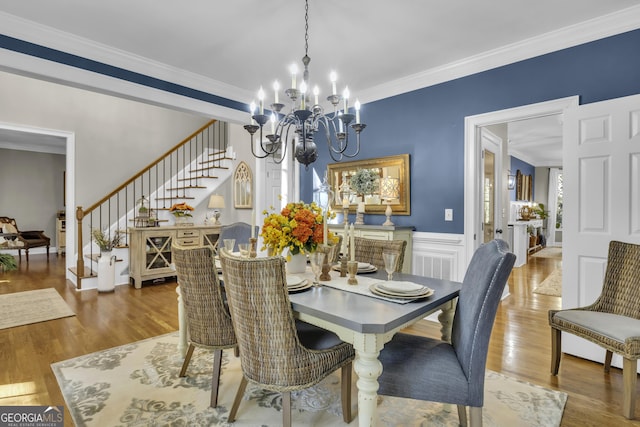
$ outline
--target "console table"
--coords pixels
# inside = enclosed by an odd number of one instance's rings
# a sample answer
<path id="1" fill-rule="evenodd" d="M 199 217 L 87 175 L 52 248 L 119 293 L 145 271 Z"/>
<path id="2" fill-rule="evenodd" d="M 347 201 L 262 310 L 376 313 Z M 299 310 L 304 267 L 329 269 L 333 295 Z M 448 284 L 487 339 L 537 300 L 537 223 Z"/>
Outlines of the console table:
<path id="1" fill-rule="evenodd" d="M 195 225 L 193 226 L 132 227 L 128 229 L 130 237 L 129 245 L 130 279 L 136 288 L 141 288 L 143 281 L 175 276 L 175 271 L 172 267 L 171 247 L 173 242 L 181 246 L 193 246 L 216 245 L 221 229 L 221 225 Z"/>
<path id="2" fill-rule="evenodd" d="M 415 227 L 411 226 L 393 226 L 371 225 L 354 225 L 354 236 L 379 240 L 405 240 L 407 243 L 404 260 L 402 273 L 412 274 L 412 238 Z M 330 224 L 329 229 L 335 234 L 340 235 L 344 235 L 344 224 Z"/>

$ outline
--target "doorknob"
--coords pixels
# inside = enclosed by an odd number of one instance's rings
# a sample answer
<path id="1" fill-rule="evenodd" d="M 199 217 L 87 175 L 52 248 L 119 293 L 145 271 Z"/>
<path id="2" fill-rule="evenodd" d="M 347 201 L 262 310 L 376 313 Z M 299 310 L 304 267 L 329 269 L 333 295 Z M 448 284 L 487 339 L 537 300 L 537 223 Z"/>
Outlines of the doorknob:
<path id="1" fill-rule="evenodd" d="M 503 232 L 503 230 L 501 229 L 496 229 L 495 232 L 497 234 L 502 234 Z"/>

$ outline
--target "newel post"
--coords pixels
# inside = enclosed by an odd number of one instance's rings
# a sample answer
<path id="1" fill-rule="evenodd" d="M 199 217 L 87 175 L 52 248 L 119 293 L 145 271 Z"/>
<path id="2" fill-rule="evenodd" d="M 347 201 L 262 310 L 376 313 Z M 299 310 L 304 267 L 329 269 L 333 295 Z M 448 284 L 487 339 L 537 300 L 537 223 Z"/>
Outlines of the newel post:
<path id="1" fill-rule="evenodd" d="M 81 287 L 81 281 L 84 274 L 84 261 L 83 246 L 82 223 L 84 215 L 83 209 L 79 205 L 76 210 L 77 228 L 77 260 L 76 264 L 77 274 L 77 288 L 80 289 Z"/>

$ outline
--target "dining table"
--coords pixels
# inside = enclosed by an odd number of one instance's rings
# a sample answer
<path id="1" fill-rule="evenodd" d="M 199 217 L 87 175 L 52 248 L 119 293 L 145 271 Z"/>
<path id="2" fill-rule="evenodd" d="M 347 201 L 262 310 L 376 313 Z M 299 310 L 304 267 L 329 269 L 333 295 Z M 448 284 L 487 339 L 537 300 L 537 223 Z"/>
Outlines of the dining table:
<path id="1" fill-rule="evenodd" d="M 316 286 L 310 286 L 299 292 L 291 292 L 289 296 L 295 318 L 333 332 L 342 340 L 352 344 L 355 350 L 354 370 L 357 376 L 358 408 L 358 423 L 360 427 L 376 426 L 378 421 L 377 407 L 378 399 L 377 391 L 379 387 L 378 379 L 382 372 L 383 367 L 378 357 L 385 344 L 399 331 L 439 310 L 438 320 L 441 324 L 441 338 L 446 341 L 450 341 L 451 329 L 456 302 L 461 286 L 459 282 L 402 273 L 394 273 L 393 280 L 407 282 L 424 286 L 434 290 L 430 296 L 413 300 L 396 300 L 375 295 L 368 291 L 370 283 L 383 282 L 387 280 L 387 274 L 379 271 L 356 275 L 359 285 L 354 286 L 348 285 L 346 277 L 341 277 L 339 272 L 332 270 L 329 281 L 322 281 Z M 184 355 L 187 347 L 186 323 L 178 286 L 180 340 L 179 349 Z M 299 275 L 303 280 L 314 281 L 313 273 L 308 267 L 306 272 Z"/>

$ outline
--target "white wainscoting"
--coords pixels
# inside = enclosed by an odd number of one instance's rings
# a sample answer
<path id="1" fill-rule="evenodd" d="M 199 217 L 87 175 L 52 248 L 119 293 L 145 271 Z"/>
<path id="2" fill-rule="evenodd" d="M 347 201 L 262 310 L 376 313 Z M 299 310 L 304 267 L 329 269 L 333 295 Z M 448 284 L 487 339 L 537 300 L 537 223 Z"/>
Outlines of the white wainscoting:
<path id="1" fill-rule="evenodd" d="M 413 232 L 413 239 L 412 268 L 412 274 L 454 281 L 462 281 L 464 277 L 469 260 L 466 259 L 466 255 L 465 240 L 464 235 L 456 234 L 430 233 L 426 232 Z M 437 321 L 437 316 L 440 312 L 438 311 L 425 318 L 428 320 Z M 508 284 L 504 290 L 502 300 L 510 294 Z"/>
<path id="2" fill-rule="evenodd" d="M 412 268 L 412 273 L 417 275 L 426 276 L 455 281 L 462 281 L 466 268 L 467 263 L 465 257 L 464 235 L 422 232 L 413 232 L 413 239 Z"/>

